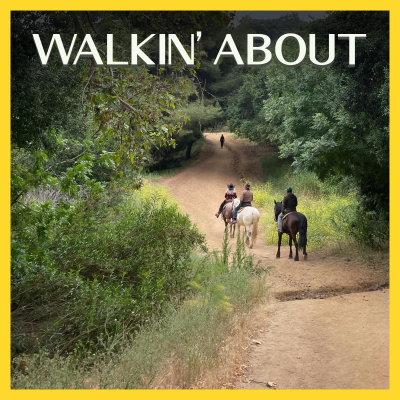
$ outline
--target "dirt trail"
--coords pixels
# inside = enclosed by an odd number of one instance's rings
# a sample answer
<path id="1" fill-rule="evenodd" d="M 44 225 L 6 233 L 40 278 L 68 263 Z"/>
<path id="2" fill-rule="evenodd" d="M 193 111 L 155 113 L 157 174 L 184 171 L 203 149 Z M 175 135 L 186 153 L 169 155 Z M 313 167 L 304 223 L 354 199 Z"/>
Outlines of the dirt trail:
<path id="1" fill-rule="evenodd" d="M 281 249 L 282 259 L 275 259 L 276 247 L 264 245 L 264 238 L 261 233 L 254 249 L 250 250 L 265 266 L 274 266 L 269 281 L 272 285 L 273 300 L 258 310 L 265 315 L 265 325 L 256 339 L 262 345 L 254 345 L 243 376 L 236 382 L 236 389 L 268 389 L 263 382 L 274 381 L 279 389 L 389 389 L 389 277 L 387 268 L 378 265 L 373 268 L 353 259 L 328 256 L 321 252 L 309 252 L 308 261 L 295 262 L 288 259 L 288 247 Z M 183 210 L 206 236 L 210 248 L 221 249 L 224 222 L 214 216 L 221 202 L 228 183 L 235 183 L 238 194 L 244 189 L 239 179 L 243 177 L 254 182 L 259 181 L 262 171 L 257 159 L 269 149 L 232 140 L 231 134 L 225 133 L 225 146 L 221 150 L 219 140 L 220 134 L 208 134 L 200 157 L 192 164 L 172 178 L 164 179 L 161 183 L 168 187 Z"/>

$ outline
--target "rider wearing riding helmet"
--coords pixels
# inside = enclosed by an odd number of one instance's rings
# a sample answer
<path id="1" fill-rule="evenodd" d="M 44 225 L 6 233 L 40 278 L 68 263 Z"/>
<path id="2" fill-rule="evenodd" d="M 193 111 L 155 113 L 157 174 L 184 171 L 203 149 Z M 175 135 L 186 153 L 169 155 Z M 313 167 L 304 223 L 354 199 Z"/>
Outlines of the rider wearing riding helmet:
<path id="1" fill-rule="evenodd" d="M 297 204 L 298 206 L 297 197 L 292 193 L 292 189 L 293 188 L 289 187 L 286 189 L 287 195 L 283 198 L 282 203 L 282 210 L 278 217 L 278 232 L 282 234 L 282 226 L 283 222 L 282 219 L 284 215 L 290 212 L 295 212 L 296 210 Z"/>
<path id="2" fill-rule="evenodd" d="M 221 204 L 219 210 L 215 215 L 218 218 L 222 211 L 225 204 L 232 201 L 232 199 L 237 198 L 237 195 L 235 189 L 235 185 L 232 184 L 232 183 L 227 185 L 228 188 L 225 193 L 225 199 Z"/>
<path id="3" fill-rule="evenodd" d="M 245 189 L 240 198 L 240 203 L 235 209 L 233 213 L 233 216 L 231 224 L 236 224 L 237 220 L 237 214 L 240 208 L 246 206 L 251 206 L 251 202 L 253 201 L 253 194 L 251 190 L 250 189 L 250 184 L 246 182 Z"/>

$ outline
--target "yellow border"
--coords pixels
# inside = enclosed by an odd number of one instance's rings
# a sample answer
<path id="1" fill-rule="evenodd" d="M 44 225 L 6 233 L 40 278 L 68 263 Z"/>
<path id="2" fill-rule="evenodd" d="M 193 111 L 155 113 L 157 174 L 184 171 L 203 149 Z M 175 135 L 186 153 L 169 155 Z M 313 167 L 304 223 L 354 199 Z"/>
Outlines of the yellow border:
<path id="1" fill-rule="evenodd" d="M 397 65 L 399 56 L 396 51 L 396 39 L 400 38 L 399 31 L 400 22 L 398 2 L 392 1 L 384 1 L 376 2 L 359 0 L 350 2 L 341 0 L 325 2 L 310 0 L 301 3 L 291 0 L 272 4 L 261 0 L 247 2 L 235 0 L 227 1 L 217 1 L 205 0 L 200 3 L 176 0 L 172 3 L 158 0 L 151 2 L 129 2 L 125 0 L 112 3 L 104 1 L 90 1 L 86 2 L 71 0 L 67 2 L 43 1 L 19 1 L 16 5 L 5 4 L 1 5 L 1 28 L 4 60 L 1 65 L 2 93 L 1 100 L 3 104 L 1 108 L 3 132 L 0 139 L 1 166 L 0 170 L 3 186 L 1 200 L 1 216 L 2 226 L 1 233 L 2 277 L 2 344 L 1 392 L 6 396 L 16 398 L 31 397 L 50 398 L 54 396 L 61 398 L 67 398 L 71 396 L 105 398 L 116 395 L 115 391 L 73 391 L 42 391 L 10 391 L 10 345 L 9 328 L 10 324 L 9 301 L 10 296 L 9 283 L 10 237 L 10 192 L 9 188 L 10 166 L 10 15 L 11 10 L 109 10 L 186 10 L 287 11 L 361 10 L 391 10 L 390 19 L 391 66 L 390 75 L 391 109 L 398 104 L 399 82 Z M 119 391 L 117 396 L 126 398 L 133 396 L 152 398 L 168 397 L 180 399 L 189 396 L 196 399 L 221 396 L 232 399 L 272 397 L 286 398 L 291 397 L 308 399 L 326 397 L 335 398 L 339 396 L 346 398 L 357 396 L 364 399 L 387 398 L 397 397 L 399 384 L 396 378 L 398 371 L 398 346 L 397 341 L 398 323 L 396 312 L 399 297 L 392 289 L 390 300 L 390 335 L 392 339 L 390 343 L 390 390 L 342 390 L 338 391 L 324 390 L 262 391 L 264 390 L 248 391 L 160 391 Z M 390 282 L 398 283 L 399 272 L 397 271 L 398 257 L 394 251 L 393 244 L 400 236 L 394 229 L 391 235 Z M 390 143 L 391 155 L 395 154 L 394 149 L 399 150 L 398 127 L 399 117 L 394 113 L 391 119 L 391 134 Z M 396 186 L 395 176 L 399 171 L 400 157 L 391 157 L 391 196 L 398 194 L 399 190 Z M 395 225 L 399 217 L 391 217 L 391 227 Z"/>

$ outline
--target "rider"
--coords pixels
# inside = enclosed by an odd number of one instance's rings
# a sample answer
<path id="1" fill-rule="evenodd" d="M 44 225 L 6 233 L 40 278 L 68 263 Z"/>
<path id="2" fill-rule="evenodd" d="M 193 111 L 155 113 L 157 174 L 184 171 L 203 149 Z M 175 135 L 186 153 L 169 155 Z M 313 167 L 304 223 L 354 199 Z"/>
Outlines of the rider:
<path id="1" fill-rule="evenodd" d="M 240 208 L 244 206 L 251 206 L 251 202 L 253 201 L 253 194 L 251 190 L 250 189 L 250 184 L 246 182 L 245 189 L 240 198 L 240 203 L 235 209 L 233 213 L 233 216 L 231 224 L 236 224 L 237 222 L 237 214 Z"/>
<path id="2" fill-rule="evenodd" d="M 292 192 L 292 188 L 288 187 L 286 190 L 287 193 L 285 197 L 283 198 L 281 212 L 278 217 L 278 232 L 282 234 L 282 226 L 283 222 L 282 219 L 284 215 L 290 212 L 295 212 L 296 210 L 296 206 L 298 205 L 297 198 Z"/>
<path id="3" fill-rule="evenodd" d="M 225 193 L 225 199 L 221 204 L 219 210 L 215 215 L 218 218 L 222 211 L 225 204 L 232 201 L 232 199 L 237 198 L 237 195 L 235 189 L 234 191 L 235 185 L 232 184 L 232 183 L 227 185 L 228 188 Z"/>

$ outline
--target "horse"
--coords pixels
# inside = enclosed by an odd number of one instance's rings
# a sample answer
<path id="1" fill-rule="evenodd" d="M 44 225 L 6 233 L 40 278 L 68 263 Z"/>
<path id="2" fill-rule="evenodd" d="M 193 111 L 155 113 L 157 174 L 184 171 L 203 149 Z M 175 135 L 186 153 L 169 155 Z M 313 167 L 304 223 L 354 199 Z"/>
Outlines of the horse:
<path id="1" fill-rule="evenodd" d="M 237 217 L 237 221 L 238 229 L 242 226 L 244 226 L 247 232 L 246 239 L 246 244 L 249 248 L 253 248 L 253 244 L 256 244 L 258 229 L 258 224 L 260 217 L 260 213 L 255 207 L 247 206 L 240 213 Z M 236 203 L 234 201 L 233 207 L 236 207 L 240 203 L 238 199 L 235 199 Z M 252 231 L 250 228 L 252 224 Z"/>
<path id="2" fill-rule="evenodd" d="M 299 261 L 299 256 L 298 252 L 303 249 L 303 256 L 304 260 L 307 260 L 307 254 L 306 250 L 307 242 L 307 218 L 302 214 L 298 212 L 291 212 L 284 220 L 283 218 L 282 232 L 278 232 L 279 239 L 278 242 L 278 250 L 275 258 L 280 258 L 280 249 L 283 232 L 289 235 L 289 244 L 290 248 L 289 259 L 293 258 L 292 247 L 292 240 L 294 241 L 296 252 L 295 256 L 294 261 Z M 275 218 L 275 222 L 277 222 L 279 214 L 281 213 L 282 206 L 282 202 L 277 202 L 274 200 L 275 205 L 274 210 Z M 299 243 L 296 238 L 299 231 Z"/>
<path id="3" fill-rule="evenodd" d="M 238 199 L 231 199 L 233 200 L 227 203 L 226 203 L 225 207 L 222 212 L 222 217 L 225 224 L 225 231 L 229 222 L 230 223 L 233 216 L 233 208 L 237 206 L 240 202 Z M 235 227 L 236 224 L 233 225 L 233 234 L 232 231 L 232 224 L 230 224 L 230 237 L 233 238 L 234 236 L 236 225 Z"/>

